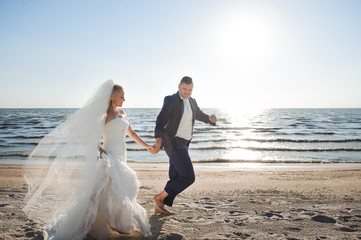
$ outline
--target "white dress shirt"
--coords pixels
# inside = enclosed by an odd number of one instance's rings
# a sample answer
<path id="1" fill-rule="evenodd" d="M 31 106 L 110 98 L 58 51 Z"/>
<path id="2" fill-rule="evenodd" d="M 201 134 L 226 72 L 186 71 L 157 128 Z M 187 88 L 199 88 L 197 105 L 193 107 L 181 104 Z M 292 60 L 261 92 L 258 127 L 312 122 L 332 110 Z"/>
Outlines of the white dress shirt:
<path id="1" fill-rule="evenodd" d="M 179 137 L 189 141 L 190 140 L 192 139 L 192 116 L 193 114 L 189 100 L 184 98 L 179 94 L 181 98 L 182 100 L 183 98 L 184 110 L 176 135 L 176 137 Z"/>

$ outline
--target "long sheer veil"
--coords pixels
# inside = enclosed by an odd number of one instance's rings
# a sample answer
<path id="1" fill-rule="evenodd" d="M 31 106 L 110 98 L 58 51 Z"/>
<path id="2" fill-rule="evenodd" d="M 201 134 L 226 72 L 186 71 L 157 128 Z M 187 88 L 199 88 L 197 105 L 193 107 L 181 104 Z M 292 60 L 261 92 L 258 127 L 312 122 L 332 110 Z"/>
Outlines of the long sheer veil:
<path id="1" fill-rule="evenodd" d="M 71 115 L 67 120 L 56 128 L 43 138 L 28 158 L 24 167 L 24 177 L 28 185 L 28 192 L 25 198 L 25 206 L 23 209 L 28 216 L 34 220 L 46 224 L 51 224 L 60 216 L 71 213 L 71 209 L 76 209 L 77 214 L 69 218 L 72 221 L 64 221 L 59 229 L 67 229 L 70 233 L 78 228 L 87 207 L 96 177 L 96 166 L 98 154 L 98 145 L 101 138 L 105 122 L 106 112 L 114 84 L 114 80 L 108 80 L 99 86 L 93 93 L 84 106 Z"/>

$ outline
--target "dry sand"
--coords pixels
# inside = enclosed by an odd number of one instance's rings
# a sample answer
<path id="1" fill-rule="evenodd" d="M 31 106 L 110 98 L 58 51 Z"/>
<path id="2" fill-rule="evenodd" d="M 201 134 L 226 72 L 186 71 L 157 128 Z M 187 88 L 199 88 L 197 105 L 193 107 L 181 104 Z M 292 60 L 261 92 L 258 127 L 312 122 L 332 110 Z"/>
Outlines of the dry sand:
<path id="1" fill-rule="evenodd" d="M 152 229 L 153 236 L 145 239 L 361 239 L 361 167 L 324 166 L 310 167 L 276 167 L 242 168 L 237 169 L 196 166 L 196 182 L 176 198 L 175 204 L 171 210 L 176 211 L 177 215 L 167 216 L 153 214 L 154 207 L 151 199 L 154 194 L 162 190 L 167 180 L 167 166 L 136 166 L 135 169 L 141 182 L 141 187 L 138 197 L 139 203 L 147 209 Z M 27 190 L 22 174 L 21 165 L 0 165 L 0 239 L 42 239 L 41 226 L 31 221 L 21 210 L 23 204 L 22 200 Z M 144 239 L 140 233 L 121 234 L 114 231 L 108 239 Z M 93 239 L 89 236 L 87 240 Z"/>

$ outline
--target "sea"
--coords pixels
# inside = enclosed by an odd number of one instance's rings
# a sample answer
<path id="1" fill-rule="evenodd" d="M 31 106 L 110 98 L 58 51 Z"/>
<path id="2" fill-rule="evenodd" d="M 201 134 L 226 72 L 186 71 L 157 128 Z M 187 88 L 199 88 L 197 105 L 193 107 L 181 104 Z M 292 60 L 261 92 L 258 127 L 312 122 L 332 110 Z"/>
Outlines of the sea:
<path id="1" fill-rule="evenodd" d="M 202 110 L 208 114 L 215 114 L 218 119 L 217 126 L 212 126 L 196 121 L 192 142 L 189 147 L 189 153 L 194 164 L 205 166 L 228 166 L 232 167 L 251 166 L 286 166 L 293 165 L 300 166 L 347 165 L 356 166 L 361 164 L 361 109 L 278 109 L 244 110 L 234 108 L 230 110 L 206 108 Z M 33 150 L 43 137 L 67 119 L 67 118 L 78 109 L 49 109 L 39 108 L 13 109 L 0 109 L 0 164 L 23 164 Z M 154 131 L 156 119 L 160 109 L 156 108 L 125 108 L 124 110 L 133 129 L 149 144 L 155 144 Z M 163 150 L 153 156 L 127 136 L 127 156 L 129 164 L 168 164 L 168 158 Z"/>

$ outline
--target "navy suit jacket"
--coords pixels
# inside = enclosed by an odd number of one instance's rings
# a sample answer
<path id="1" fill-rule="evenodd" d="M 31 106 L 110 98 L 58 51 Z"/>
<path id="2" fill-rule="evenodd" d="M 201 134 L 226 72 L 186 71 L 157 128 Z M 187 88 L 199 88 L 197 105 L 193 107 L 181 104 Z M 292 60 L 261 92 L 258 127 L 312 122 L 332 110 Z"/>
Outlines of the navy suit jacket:
<path id="1" fill-rule="evenodd" d="M 178 130 L 179 125 L 183 114 L 184 108 L 183 100 L 181 98 L 178 91 L 177 93 L 165 97 L 164 100 L 163 106 L 158 116 L 156 121 L 155 134 L 155 138 L 162 138 L 162 143 L 161 148 L 171 141 L 175 136 Z M 192 121 L 192 125 L 194 128 L 195 119 L 215 126 L 215 123 L 212 123 L 209 119 L 209 115 L 205 114 L 199 108 L 195 99 L 190 97 L 189 100 L 192 110 L 193 114 Z"/>

